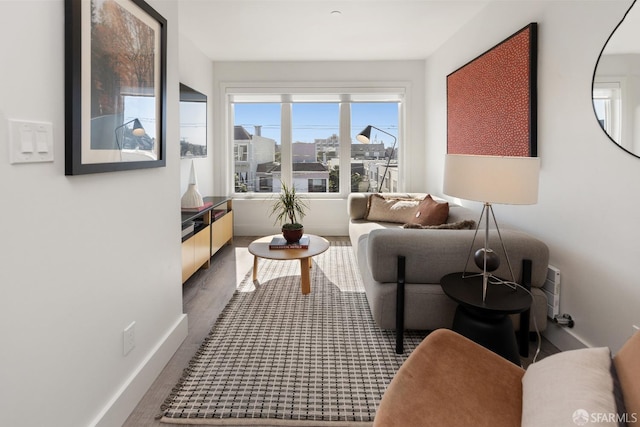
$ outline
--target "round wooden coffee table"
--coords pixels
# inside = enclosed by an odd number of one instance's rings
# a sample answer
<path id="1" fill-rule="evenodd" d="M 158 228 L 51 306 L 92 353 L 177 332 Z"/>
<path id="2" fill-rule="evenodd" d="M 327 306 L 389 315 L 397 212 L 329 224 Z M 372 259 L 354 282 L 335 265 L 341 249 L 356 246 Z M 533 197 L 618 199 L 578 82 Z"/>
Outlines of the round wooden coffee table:
<path id="1" fill-rule="evenodd" d="M 304 234 L 310 238 L 308 248 L 304 249 L 270 249 L 269 245 L 273 237 L 282 236 L 280 235 L 273 235 L 260 238 L 252 242 L 248 248 L 249 252 L 254 255 L 253 272 L 253 280 L 257 281 L 258 258 L 262 258 L 276 260 L 300 260 L 301 282 L 301 288 L 302 294 L 308 294 L 311 292 L 310 279 L 311 257 L 324 252 L 329 248 L 329 242 L 325 239 L 319 236 L 308 234 Z"/>

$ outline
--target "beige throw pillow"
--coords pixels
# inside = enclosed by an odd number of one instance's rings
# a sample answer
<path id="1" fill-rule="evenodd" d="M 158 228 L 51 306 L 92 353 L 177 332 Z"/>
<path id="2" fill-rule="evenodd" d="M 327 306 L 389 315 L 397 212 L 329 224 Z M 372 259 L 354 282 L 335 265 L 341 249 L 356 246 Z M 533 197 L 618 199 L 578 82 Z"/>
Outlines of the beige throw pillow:
<path id="1" fill-rule="evenodd" d="M 387 198 L 379 194 L 372 194 L 370 197 L 368 211 L 364 219 L 371 221 L 391 222 L 396 223 L 403 223 L 412 222 L 415 217 L 420 200 L 408 198 Z"/>
<path id="2" fill-rule="evenodd" d="M 602 422 L 603 418 L 618 418 L 618 410 L 614 394 L 614 382 L 611 372 L 612 361 L 609 349 L 605 347 L 574 350 L 558 353 L 531 365 L 522 378 L 523 396 L 522 427 L 572 427 L 584 425 L 599 425 L 614 426 L 618 423 Z"/>

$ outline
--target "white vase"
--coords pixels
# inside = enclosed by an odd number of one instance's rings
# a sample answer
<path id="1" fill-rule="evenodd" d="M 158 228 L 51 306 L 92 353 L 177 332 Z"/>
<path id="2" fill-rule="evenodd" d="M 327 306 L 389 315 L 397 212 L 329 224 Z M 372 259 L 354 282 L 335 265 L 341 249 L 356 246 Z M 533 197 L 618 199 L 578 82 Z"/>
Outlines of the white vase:
<path id="1" fill-rule="evenodd" d="M 203 206 L 204 202 L 202 197 L 198 190 L 194 163 L 192 159 L 191 166 L 189 184 L 187 190 L 183 195 L 181 199 L 181 208 L 197 208 Z"/>

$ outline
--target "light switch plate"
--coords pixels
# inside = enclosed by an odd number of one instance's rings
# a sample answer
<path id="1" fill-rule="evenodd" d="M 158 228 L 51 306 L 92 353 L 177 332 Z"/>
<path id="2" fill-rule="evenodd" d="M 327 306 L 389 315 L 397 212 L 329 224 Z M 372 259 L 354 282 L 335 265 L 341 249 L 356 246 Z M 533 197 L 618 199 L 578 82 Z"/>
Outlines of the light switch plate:
<path id="1" fill-rule="evenodd" d="M 51 162 L 54 160 L 53 149 L 53 128 L 52 123 L 44 122 L 9 120 L 9 129 L 10 139 L 9 143 L 10 151 L 10 164 L 22 163 Z"/>

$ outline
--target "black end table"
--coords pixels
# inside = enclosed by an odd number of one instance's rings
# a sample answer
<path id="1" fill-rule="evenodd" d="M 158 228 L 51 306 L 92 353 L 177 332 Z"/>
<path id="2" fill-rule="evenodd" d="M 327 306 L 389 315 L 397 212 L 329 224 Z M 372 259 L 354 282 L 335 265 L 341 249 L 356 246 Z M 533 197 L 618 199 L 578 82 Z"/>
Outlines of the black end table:
<path id="1" fill-rule="evenodd" d="M 503 284 L 489 284 L 486 295 L 486 300 L 482 302 L 482 287 L 483 277 L 479 275 L 463 277 L 463 273 L 452 273 L 443 277 L 440 282 L 444 293 L 458 303 L 454 318 L 452 329 L 464 336 L 504 357 L 519 366 L 521 365 L 514 329 L 509 314 L 522 313 L 530 308 L 532 301 L 530 294 L 520 287 L 512 288 Z"/>

